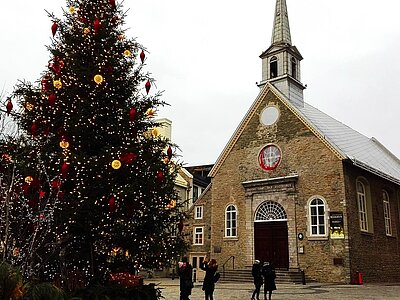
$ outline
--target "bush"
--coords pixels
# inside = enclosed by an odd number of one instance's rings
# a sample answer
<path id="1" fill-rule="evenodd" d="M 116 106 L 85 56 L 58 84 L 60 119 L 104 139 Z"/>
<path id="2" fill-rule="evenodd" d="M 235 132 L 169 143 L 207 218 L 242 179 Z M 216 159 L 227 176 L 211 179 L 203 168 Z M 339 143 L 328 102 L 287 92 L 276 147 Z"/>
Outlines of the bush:
<path id="1" fill-rule="evenodd" d="M 24 300 L 64 300 L 65 298 L 63 291 L 52 284 L 50 283 L 36 283 L 38 284 L 31 283 L 26 286 L 25 293 L 23 299 Z"/>
<path id="2" fill-rule="evenodd" d="M 13 300 L 21 299 L 23 292 L 23 286 L 22 275 L 18 268 L 12 266 L 4 262 L 0 262 L 0 300 L 8 300 L 12 299 Z"/>

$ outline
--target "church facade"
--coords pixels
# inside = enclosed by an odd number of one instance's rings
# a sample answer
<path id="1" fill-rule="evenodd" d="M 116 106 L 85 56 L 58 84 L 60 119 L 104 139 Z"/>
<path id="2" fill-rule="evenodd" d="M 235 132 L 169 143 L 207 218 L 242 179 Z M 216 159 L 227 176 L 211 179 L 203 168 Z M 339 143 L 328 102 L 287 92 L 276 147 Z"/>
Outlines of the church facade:
<path id="1" fill-rule="evenodd" d="M 400 283 L 400 161 L 374 138 L 368 138 L 308 104 L 303 98 L 300 63 L 303 58 L 296 47 L 292 46 L 286 0 L 277 0 L 271 46 L 261 54 L 262 64 L 262 79 L 260 83 L 260 92 L 209 173 L 212 182 L 192 207 L 193 218 L 187 227 L 192 245 L 189 255 L 195 268 L 205 256 L 217 259 L 220 265 L 225 263 L 228 268 L 242 269 L 249 268 L 255 259 L 271 262 L 276 268 L 291 270 L 303 270 L 307 277 L 322 282 L 351 283 L 357 274 L 362 274 L 365 282 L 387 281 Z"/>

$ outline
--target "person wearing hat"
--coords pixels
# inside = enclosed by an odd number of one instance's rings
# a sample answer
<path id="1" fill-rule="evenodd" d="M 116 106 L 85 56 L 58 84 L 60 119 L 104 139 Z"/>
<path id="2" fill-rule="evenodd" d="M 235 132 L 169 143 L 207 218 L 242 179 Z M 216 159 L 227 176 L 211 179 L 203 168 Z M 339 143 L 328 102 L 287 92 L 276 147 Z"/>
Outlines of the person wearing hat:
<path id="1" fill-rule="evenodd" d="M 259 260 L 255 260 L 253 265 L 252 268 L 252 277 L 253 275 L 255 289 L 252 295 L 252 300 L 259 300 L 259 296 L 261 287 L 263 283 L 263 280 L 261 270 L 261 265 Z"/>
<path id="2" fill-rule="evenodd" d="M 264 262 L 262 269 L 262 274 L 264 277 L 264 300 L 267 300 L 267 291 L 269 295 L 269 300 L 271 300 L 272 295 L 272 291 L 277 289 L 276 286 L 275 282 L 276 274 L 274 269 L 272 265 L 268 262 Z"/>

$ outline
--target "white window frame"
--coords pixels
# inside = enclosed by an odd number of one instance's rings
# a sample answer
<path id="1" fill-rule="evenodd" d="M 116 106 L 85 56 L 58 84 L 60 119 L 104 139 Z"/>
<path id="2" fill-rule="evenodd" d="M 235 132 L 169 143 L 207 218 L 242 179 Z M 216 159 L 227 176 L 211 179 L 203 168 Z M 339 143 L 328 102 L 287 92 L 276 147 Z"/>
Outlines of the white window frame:
<path id="1" fill-rule="evenodd" d="M 392 236 L 391 214 L 390 211 L 390 200 L 387 191 L 383 190 L 382 193 L 383 202 L 383 206 L 385 225 L 385 231 L 387 236 Z"/>
<path id="2" fill-rule="evenodd" d="M 194 214 L 194 218 L 197 219 L 203 219 L 203 206 L 195 206 Z"/>
<path id="3" fill-rule="evenodd" d="M 225 212 L 225 236 L 226 238 L 230 238 L 237 237 L 237 220 L 238 214 L 236 205 L 230 204 L 226 207 Z M 234 208 L 231 210 L 229 209 Z"/>
<path id="4" fill-rule="evenodd" d="M 309 233 L 310 237 L 326 237 L 328 233 L 327 226 L 327 214 L 326 203 L 323 198 L 319 196 L 315 196 L 310 199 L 308 204 L 309 220 Z M 324 212 L 321 214 L 319 209 L 322 207 Z M 313 232 L 313 229 L 316 229 L 316 233 Z M 313 212 L 314 208 L 316 210 Z"/>
<path id="5" fill-rule="evenodd" d="M 202 226 L 195 226 L 193 229 L 193 245 L 204 245 L 204 227 Z"/>
<path id="6" fill-rule="evenodd" d="M 364 232 L 368 232 L 369 229 L 368 224 L 368 214 L 366 189 L 365 185 L 362 181 L 358 180 L 357 181 L 356 185 L 357 193 L 358 213 L 360 225 L 360 230 Z M 359 187 L 361 188 L 359 191 Z"/>

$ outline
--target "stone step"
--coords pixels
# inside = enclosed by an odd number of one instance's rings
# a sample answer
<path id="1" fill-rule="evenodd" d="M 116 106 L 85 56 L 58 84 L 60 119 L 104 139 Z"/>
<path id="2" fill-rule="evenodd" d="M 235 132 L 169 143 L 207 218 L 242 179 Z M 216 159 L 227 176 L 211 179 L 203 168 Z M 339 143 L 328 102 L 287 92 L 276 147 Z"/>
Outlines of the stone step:
<path id="1" fill-rule="evenodd" d="M 251 269 L 237 269 L 233 270 L 221 270 L 221 276 L 220 281 L 229 282 L 253 282 L 253 278 L 251 273 Z M 276 270 L 276 283 L 292 283 L 303 284 L 303 275 L 300 270 L 282 270 L 278 269 L 280 270 Z"/>

